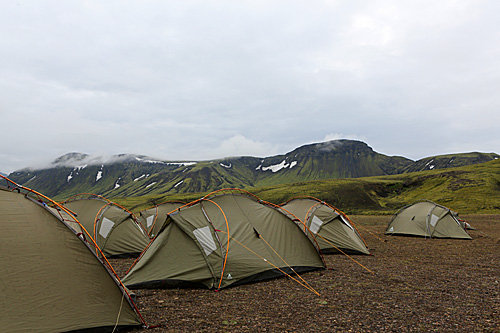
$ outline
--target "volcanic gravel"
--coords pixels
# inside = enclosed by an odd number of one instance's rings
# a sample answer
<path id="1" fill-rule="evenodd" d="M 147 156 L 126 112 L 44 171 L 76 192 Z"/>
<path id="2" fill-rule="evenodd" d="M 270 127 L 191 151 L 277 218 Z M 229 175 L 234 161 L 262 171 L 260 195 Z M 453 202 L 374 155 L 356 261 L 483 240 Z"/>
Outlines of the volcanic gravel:
<path id="1" fill-rule="evenodd" d="M 224 289 L 220 291 L 201 289 L 143 289 L 134 291 L 137 295 L 136 304 L 147 324 L 156 328 L 131 328 L 127 332 L 402 332 L 428 331 L 451 332 L 500 332 L 500 215 L 471 215 L 462 217 L 478 230 L 468 231 L 474 240 L 432 239 L 383 235 L 390 216 L 351 216 L 372 252 L 371 256 L 334 254 L 324 256 L 329 269 L 301 274 L 302 278 L 311 286 L 312 290 L 287 277 Z M 110 261 L 121 278 L 134 260 L 128 259 L 115 259 Z"/>

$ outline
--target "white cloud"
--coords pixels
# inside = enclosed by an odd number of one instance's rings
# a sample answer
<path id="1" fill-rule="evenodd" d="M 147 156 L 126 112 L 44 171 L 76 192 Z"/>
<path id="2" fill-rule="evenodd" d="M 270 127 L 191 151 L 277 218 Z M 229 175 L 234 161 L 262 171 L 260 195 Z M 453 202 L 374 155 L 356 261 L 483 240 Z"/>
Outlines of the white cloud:
<path id="1" fill-rule="evenodd" d="M 326 142 L 327 141 L 343 139 L 349 139 L 353 140 L 366 141 L 366 139 L 364 136 L 360 136 L 353 134 L 347 134 L 347 135 L 339 133 L 330 133 L 332 134 L 327 134 L 323 139 L 322 141 Z"/>
<path id="2" fill-rule="evenodd" d="M 278 147 L 279 146 L 264 142 L 254 141 L 245 137 L 241 135 L 235 135 L 223 141 L 216 147 L 212 149 L 208 149 L 208 154 L 213 157 L 211 158 L 218 157 L 247 156 L 264 157 L 270 156 L 278 153 Z"/>

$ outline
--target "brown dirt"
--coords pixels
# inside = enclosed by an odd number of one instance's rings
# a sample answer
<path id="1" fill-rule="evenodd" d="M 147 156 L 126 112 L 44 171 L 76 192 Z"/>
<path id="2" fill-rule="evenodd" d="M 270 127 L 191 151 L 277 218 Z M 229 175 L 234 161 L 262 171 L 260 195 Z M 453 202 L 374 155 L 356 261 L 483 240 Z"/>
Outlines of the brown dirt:
<path id="1" fill-rule="evenodd" d="M 429 239 L 410 237 L 386 236 L 383 233 L 390 216 L 351 216 L 352 220 L 360 225 L 360 231 L 372 251 L 373 256 L 352 256 L 359 264 L 343 255 L 326 255 L 325 259 L 330 269 L 301 275 L 320 295 L 314 293 L 288 278 L 283 278 L 225 289 L 218 291 L 198 289 L 138 290 L 137 305 L 148 325 L 165 325 L 154 329 L 131 329 L 130 332 L 212 332 L 216 331 L 235 332 L 397 332 L 429 331 L 450 332 L 500 332 L 500 215 L 472 215 L 463 217 L 478 230 L 469 231 L 474 240 Z M 112 260 L 115 268 L 121 277 L 131 263 L 131 260 Z M 367 271 L 361 265 L 371 270 L 373 274 Z"/>

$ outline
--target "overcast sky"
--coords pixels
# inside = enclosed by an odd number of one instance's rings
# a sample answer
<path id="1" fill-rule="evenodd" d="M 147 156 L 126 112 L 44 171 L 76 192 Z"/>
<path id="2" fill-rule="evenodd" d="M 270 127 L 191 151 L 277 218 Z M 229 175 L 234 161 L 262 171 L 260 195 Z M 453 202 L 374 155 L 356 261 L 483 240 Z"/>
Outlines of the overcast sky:
<path id="1" fill-rule="evenodd" d="M 60 1 L 37 0 L 2 1 L 0 16 L 0 171 L 6 173 L 54 159 L 68 152 L 95 154 L 135 153 L 170 160 L 201 160 L 244 155 L 264 157 L 288 152 L 301 145 L 341 138 L 363 140 L 376 151 L 388 155 L 401 155 L 415 160 L 433 155 L 475 151 L 500 153 L 500 1 L 462 0 L 377 1 L 336 0 L 324 1 L 256 0 Z"/>

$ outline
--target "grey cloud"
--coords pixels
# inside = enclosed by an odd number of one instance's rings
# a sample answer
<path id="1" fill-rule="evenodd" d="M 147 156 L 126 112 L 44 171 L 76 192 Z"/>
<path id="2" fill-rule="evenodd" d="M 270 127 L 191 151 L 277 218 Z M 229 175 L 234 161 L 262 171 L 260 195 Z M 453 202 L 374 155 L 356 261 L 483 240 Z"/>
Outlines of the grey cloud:
<path id="1" fill-rule="evenodd" d="M 0 17 L 0 46 L 3 51 L 0 57 L 0 119 L 9 125 L 0 132 L 0 140 L 5 143 L 16 137 L 16 144 L 3 146 L 0 171 L 9 172 L 43 159 L 52 159 L 70 151 L 113 154 L 134 153 L 170 159 L 207 159 L 238 155 L 283 153 L 303 144 L 319 141 L 332 133 L 343 133 L 362 138 L 377 151 L 416 158 L 443 153 L 475 150 L 494 151 L 500 144 L 494 125 L 499 121 L 497 92 L 500 84 L 498 32 L 500 28 L 496 15 L 500 8 L 496 1 L 461 0 L 452 2 L 379 0 L 375 1 L 222 1 L 79 1 L 65 2 L 44 0 L 35 2 L 13 2 L 4 4 Z"/>

